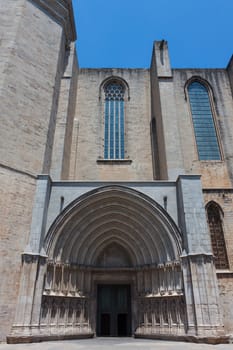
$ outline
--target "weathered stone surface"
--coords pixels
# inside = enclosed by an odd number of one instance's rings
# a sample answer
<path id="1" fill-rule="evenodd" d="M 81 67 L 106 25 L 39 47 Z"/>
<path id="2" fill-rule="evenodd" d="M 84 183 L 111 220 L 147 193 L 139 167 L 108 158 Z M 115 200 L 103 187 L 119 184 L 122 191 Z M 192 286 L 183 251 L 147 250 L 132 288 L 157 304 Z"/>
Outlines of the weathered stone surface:
<path id="1" fill-rule="evenodd" d="M 20 0 L 0 2 L 0 14 L 1 18 L 0 25 L 1 38 L 0 55 L 0 90 L 1 120 L 0 141 L 1 211 L 0 215 L 1 223 L 0 236 L 1 240 L 0 251 L 1 261 L 0 314 L 1 322 L 0 339 L 4 339 L 9 332 L 14 318 L 21 267 L 21 255 L 27 243 L 31 220 L 36 178 L 37 174 L 43 172 L 49 172 L 57 107 L 57 102 L 60 85 L 60 79 L 64 69 L 65 38 L 63 27 L 34 1 Z M 51 2 L 51 6 L 56 4 Z"/>
<path id="2" fill-rule="evenodd" d="M 150 134 L 150 91 L 149 70 L 143 69 L 80 69 L 78 80 L 77 101 L 75 117 L 78 124 L 73 130 L 72 158 L 69 178 L 72 180 L 104 181 L 131 180 L 153 180 Z M 104 94 L 102 84 L 105 79 L 112 77 L 118 77 L 126 81 L 130 88 L 125 94 L 125 159 L 131 160 L 131 162 L 119 162 L 112 163 L 110 162 L 97 162 L 104 158 Z"/>
<path id="3" fill-rule="evenodd" d="M 233 332 L 232 294 L 233 284 L 233 206 L 232 202 L 233 164 L 233 148 L 232 59 L 226 69 L 171 69 L 167 41 L 154 43 L 151 67 L 147 69 L 79 69 L 73 42 L 76 38 L 71 0 L 1 0 L 0 5 L 0 95 L 1 113 L 0 146 L 1 207 L 0 250 L 1 261 L 0 312 L 0 338 L 4 340 L 8 334 L 8 343 L 89 337 L 99 332 L 98 284 L 127 285 L 131 293 L 129 333 L 136 336 L 213 343 L 229 341 L 227 334 Z M 187 90 L 188 83 L 194 78 L 203 82 L 207 85 L 221 156 L 219 161 L 199 161 Z M 113 78 L 124 86 L 125 121 L 124 128 L 125 150 L 124 159 L 104 160 L 104 85 Z M 229 269 L 216 272 L 205 208 L 212 202 L 219 206 L 223 236 Z"/>

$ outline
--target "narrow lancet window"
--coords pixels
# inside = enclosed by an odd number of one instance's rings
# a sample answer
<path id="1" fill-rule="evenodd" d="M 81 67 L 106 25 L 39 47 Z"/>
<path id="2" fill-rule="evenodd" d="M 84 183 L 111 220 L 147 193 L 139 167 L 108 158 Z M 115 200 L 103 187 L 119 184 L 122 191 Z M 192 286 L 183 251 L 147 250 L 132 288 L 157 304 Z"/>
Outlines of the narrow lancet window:
<path id="1" fill-rule="evenodd" d="M 105 95 L 105 123 L 104 146 L 104 159 L 124 159 L 124 97 L 124 86 L 117 82 L 111 82 L 104 87 Z"/>
<path id="2" fill-rule="evenodd" d="M 195 81 L 189 85 L 188 90 L 190 104 L 195 135 L 198 153 L 199 159 L 202 160 L 220 160 L 221 156 L 215 127 L 211 105 L 208 91 L 204 85 L 197 81 Z"/>
<path id="3" fill-rule="evenodd" d="M 221 215 L 220 209 L 216 203 L 212 202 L 207 207 L 207 213 L 209 228 L 211 239 L 213 254 L 215 258 L 215 265 L 217 269 L 228 269 L 229 267 L 225 242 L 222 224 Z"/>

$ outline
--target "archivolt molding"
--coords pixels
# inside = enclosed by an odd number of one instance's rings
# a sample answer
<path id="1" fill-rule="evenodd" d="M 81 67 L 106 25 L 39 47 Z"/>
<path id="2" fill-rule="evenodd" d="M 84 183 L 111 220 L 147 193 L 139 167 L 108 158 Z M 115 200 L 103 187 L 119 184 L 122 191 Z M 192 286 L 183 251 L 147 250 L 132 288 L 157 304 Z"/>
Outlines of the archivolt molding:
<path id="1" fill-rule="evenodd" d="M 67 263 L 73 263 L 83 265 L 95 266 L 97 260 L 104 248 L 113 243 L 123 246 L 129 255 L 133 265 L 138 266 L 149 264 L 155 264 L 179 259 L 182 249 L 182 242 L 181 235 L 176 225 L 164 209 L 149 197 L 135 190 L 120 186 L 107 186 L 89 192 L 80 197 L 69 205 L 57 218 L 51 227 L 46 237 L 44 246 L 49 258 Z"/>

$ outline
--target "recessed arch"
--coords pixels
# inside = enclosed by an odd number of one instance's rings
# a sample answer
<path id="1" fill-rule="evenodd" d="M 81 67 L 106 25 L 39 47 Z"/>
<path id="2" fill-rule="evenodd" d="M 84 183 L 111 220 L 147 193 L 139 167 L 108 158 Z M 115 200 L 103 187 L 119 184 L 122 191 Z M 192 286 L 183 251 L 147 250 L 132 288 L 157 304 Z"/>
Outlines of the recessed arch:
<path id="1" fill-rule="evenodd" d="M 206 202 L 205 208 L 207 212 L 208 208 L 213 207 L 213 206 L 216 207 L 220 214 L 222 220 L 224 216 L 224 212 L 220 204 L 213 200 L 209 201 L 207 204 Z"/>
<path id="2" fill-rule="evenodd" d="M 96 256 L 93 259 L 93 265 L 99 266 L 102 267 L 129 267 L 134 265 L 131 254 L 129 254 L 128 249 L 125 249 L 124 245 L 122 245 L 117 240 L 117 242 L 113 240 L 113 241 L 108 242 L 103 246 L 101 250 L 97 252 Z"/>
<path id="3" fill-rule="evenodd" d="M 213 254 L 215 258 L 215 265 L 217 269 L 229 269 L 229 264 L 226 247 L 223 226 L 223 220 L 224 214 L 222 209 L 220 205 L 214 201 L 207 202 L 206 209 L 207 219 L 208 223 L 211 241 Z"/>
<path id="4" fill-rule="evenodd" d="M 135 190 L 120 186 L 106 186 L 89 192 L 74 201 L 60 214 L 52 225 L 45 239 L 45 249 L 50 259 L 60 260 L 67 263 L 74 263 L 82 265 L 95 265 L 101 252 L 109 245 L 113 244 L 123 247 L 125 254 L 129 256 L 132 264 L 139 265 L 152 264 L 175 260 L 179 259 L 182 249 L 182 241 L 180 232 L 174 222 L 163 208 L 153 200 L 147 196 Z"/>

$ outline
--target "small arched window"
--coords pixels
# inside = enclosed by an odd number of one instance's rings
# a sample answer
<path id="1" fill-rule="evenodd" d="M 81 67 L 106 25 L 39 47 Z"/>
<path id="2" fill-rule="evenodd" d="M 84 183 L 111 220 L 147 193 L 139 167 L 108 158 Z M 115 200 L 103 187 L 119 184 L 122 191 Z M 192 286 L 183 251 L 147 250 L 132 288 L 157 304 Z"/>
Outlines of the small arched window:
<path id="1" fill-rule="evenodd" d="M 208 91 L 204 85 L 198 81 L 194 81 L 188 85 L 188 92 L 191 111 L 194 128 L 196 142 L 197 146 L 198 154 L 200 160 L 221 160 L 221 155 L 217 135 L 214 122 L 213 114 Z"/>
<path id="2" fill-rule="evenodd" d="M 215 265 L 217 269 L 228 269 L 229 267 L 225 242 L 222 224 L 221 214 L 221 210 L 219 206 L 214 202 L 210 202 L 207 206 L 207 215 L 209 228 L 211 239 L 212 248 L 214 257 L 215 257 Z"/>
<path id="3" fill-rule="evenodd" d="M 125 88 L 120 82 L 113 80 L 108 83 L 104 88 L 105 96 L 105 116 L 104 139 L 104 159 L 124 159 L 125 148 L 124 135 L 124 100 Z"/>

